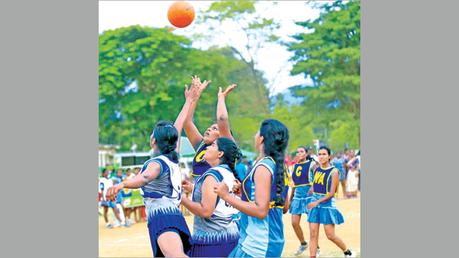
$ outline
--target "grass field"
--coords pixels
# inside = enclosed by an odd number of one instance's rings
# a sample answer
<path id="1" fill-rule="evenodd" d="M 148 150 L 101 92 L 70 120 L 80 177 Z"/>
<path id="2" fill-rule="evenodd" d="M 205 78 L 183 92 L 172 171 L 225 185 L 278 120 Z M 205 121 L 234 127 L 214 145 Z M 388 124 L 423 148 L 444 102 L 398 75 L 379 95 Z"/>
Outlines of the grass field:
<path id="1" fill-rule="evenodd" d="M 128 228 L 123 227 L 110 229 L 105 228 L 105 224 L 102 216 L 99 216 L 99 257 L 153 257 L 146 222 L 137 223 Z M 345 220 L 344 224 L 336 226 L 336 234 L 343 239 L 345 243 L 360 256 L 360 198 L 352 199 L 337 200 L 337 206 L 343 215 Z M 292 257 L 299 244 L 291 225 L 291 214 L 285 214 L 283 218 L 284 220 L 284 225 L 285 245 L 282 257 Z M 341 250 L 326 238 L 323 227 L 321 227 L 319 239 L 319 245 L 321 248 L 321 257 L 343 257 Z M 301 221 L 301 226 L 307 240 L 309 235 L 308 225 L 306 221 L 306 217 L 303 215 Z M 191 231 L 193 224 L 193 216 L 190 215 L 185 217 Z M 301 257 L 309 257 L 309 248 L 305 252 Z"/>

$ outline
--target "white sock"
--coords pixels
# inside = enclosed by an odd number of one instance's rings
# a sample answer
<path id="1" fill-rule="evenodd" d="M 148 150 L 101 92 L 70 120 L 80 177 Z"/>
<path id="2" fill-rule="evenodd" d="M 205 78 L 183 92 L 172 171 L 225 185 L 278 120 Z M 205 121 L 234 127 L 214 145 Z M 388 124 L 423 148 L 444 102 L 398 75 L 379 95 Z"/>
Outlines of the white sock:
<path id="1" fill-rule="evenodd" d="M 119 215 L 121 219 L 121 224 L 125 224 L 125 218 L 122 206 L 120 205 L 122 204 L 116 204 L 117 210 L 118 208 Z"/>

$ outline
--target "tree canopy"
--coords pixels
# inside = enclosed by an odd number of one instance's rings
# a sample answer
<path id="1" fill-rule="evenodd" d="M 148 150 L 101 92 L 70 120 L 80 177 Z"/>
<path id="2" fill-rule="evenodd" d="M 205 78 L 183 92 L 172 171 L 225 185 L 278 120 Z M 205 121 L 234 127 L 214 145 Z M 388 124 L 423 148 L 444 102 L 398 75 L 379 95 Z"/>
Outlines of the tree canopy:
<path id="1" fill-rule="evenodd" d="M 157 28 L 133 26 L 106 31 L 99 35 L 99 143 L 120 145 L 122 150 L 128 150 L 134 142 L 140 150 L 148 150 L 149 134 L 158 120 L 174 121 L 184 102 L 184 85 L 190 83 L 192 75 L 199 75 L 201 79 L 212 80 L 211 84 L 202 95 L 195 113 L 195 122 L 201 132 L 214 122 L 218 88 L 235 83 L 239 86 L 228 96 L 227 103 L 233 134 L 242 148 L 253 150 L 253 136 L 264 118 L 277 118 L 288 126 L 290 133 L 289 152 L 301 145 L 311 145 L 313 139 L 319 139 L 335 150 L 341 150 L 346 146 L 358 149 L 360 134 L 360 1 L 345 1 L 327 2 L 320 5 L 321 13 L 318 19 L 296 22 L 305 30 L 292 36 L 292 41 L 284 44 L 293 55 L 291 59 L 293 63 L 292 75 L 301 75 L 311 78 L 313 85 L 300 85 L 290 88 L 290 92 L 298 101 L 292 104 L 285 99 L 286 95 L 281 94 L 269 99 L 270 84 L 263 78 L 264 73 L 256 69 L 256 51 L 266 43 L 279 42 L 273 31 L 279 26 L 275 21 L 259 18 L 256 9 L 256 1 L 220 1 L 212 4 L 201 18 L 220 22 L 230 19 L 238 22 L 249 40 L 245 48 L 236 48 L 231 45 L 224 47 L 211 47 L 205 50 L 192 47 L 191 39 L 174 34 L 166 28 Z M 219 28 L 213 28 L 213 32 L 207 37 L 222 35 L 214 32 Z"/>

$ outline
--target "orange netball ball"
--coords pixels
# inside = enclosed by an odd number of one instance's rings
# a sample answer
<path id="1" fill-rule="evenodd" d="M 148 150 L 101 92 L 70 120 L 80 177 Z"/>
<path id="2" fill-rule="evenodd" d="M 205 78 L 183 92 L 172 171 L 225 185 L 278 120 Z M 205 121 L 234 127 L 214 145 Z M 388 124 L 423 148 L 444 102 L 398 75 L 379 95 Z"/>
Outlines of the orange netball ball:
<path id="1" fill-rule="evenodd" d="M 168 12 L 168 19 L 172 25 L 176 26 L 174 27 L 182 28 L 186 27 L 192 23 L 194 19 L 195 15 L 195 13 L 194 9 L 192 5 L 185 1 L 176 1 L 169 7 Z"/>

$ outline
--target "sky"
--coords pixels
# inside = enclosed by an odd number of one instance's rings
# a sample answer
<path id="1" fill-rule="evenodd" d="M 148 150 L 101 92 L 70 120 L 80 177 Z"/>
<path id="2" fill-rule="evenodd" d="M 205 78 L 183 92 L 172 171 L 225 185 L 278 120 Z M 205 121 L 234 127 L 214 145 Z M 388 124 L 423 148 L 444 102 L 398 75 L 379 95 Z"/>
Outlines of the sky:
<path id="1" fill-rule="evenodd" d="M 160 27 L 171 26 L 167 18 L 167 9 L 174 1 L 99 1 L 99 33 L 108 30 L 133 25 Z M 292 76 L 289 73 L 292 67 L 292 63 L 288 61 L 292 54 L 283 46 L 276 44 L 269 44 L 260 50 L 255 58 L 257 63 L 256 68 L 264 72 L 264 76 L 272 85 L 272 90 L 269 95 L 274 95 L 292 86 L 299 85 L 310 85 L 311 81 L 302 75 Z M 289 36 L 301 32 L 306 32 L 304 28 L 294 24 L 295 21 L 304 21 L 310 19 L 316 19 L 319 15 L 319 11 L 304 1 L 279 1 L 276 6 L 270 1 L 262 1 L 257 4 L 257 9 L 263 17 L 272 18 L 279 22 L 281 27 L 277 34 L 284 40 L 290 40 Z M 219 36 L 212 44 L 223 46 L 229 42 L 236 47 L 240 45 L 244 44 L 240 33 L 230 21 L 229 23 L 223 24 L 221 28 L 225 33 Z M 206 25 L 197 25 L 193 23 L 186 28 L 173 30 L 173 33 L 180 35 L 189 36 L 201 31 L 206 30 Z M 209 7 L 212 1 L 189 1 L 193 6 L 197 13 L 204 10 Z M 208 48 L 211 44 L 202 42 L 194 42 L 193 47 L 204 49 Z"/>

